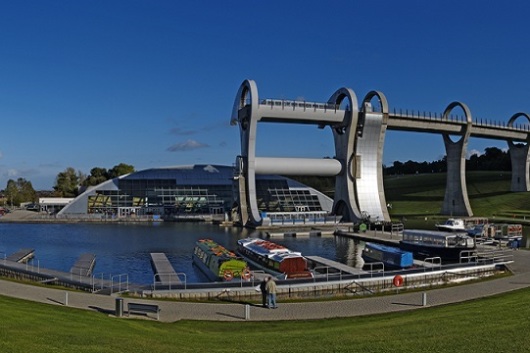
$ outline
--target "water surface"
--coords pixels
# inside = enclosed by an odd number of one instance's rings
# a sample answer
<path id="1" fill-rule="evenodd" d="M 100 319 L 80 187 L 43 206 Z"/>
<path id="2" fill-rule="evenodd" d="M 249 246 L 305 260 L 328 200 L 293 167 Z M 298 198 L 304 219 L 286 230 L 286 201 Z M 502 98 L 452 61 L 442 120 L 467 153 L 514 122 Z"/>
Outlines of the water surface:
<path id="1" fill-rule="evenodd" d="M 0 256 L 9 255 L 23 248 L 35 248 L 35 257 L 34 264 L 41 267 L 68 272 L 81 254 L 91 253 L 96 255 L 96 265 L 93 274 L 107 279 L 114 275 L 127 274 L 131 283 L 148 284 L 153 282 L 153 273 L 150 262 L 150 252 L 164 252 L 177 272 L 185 273 L 188 282 L 206 282 L 207 280 L 192 263 L 192 253 L 196 240 L 203 238 L 209 238 L 232 250 L 236 248 L 236 240 L 249 236 L 263 236 L 262 234 L 238 228 L 225 228 L 210 224 L 200 223 L 91 224 L 34 224 L 0 223 Z M 271 240 L 307 255 L 318 255 L 353 266 L 360 266 L 359 244 L 348 238 L 331 236 L 322 237 L 278 237 Z"/>

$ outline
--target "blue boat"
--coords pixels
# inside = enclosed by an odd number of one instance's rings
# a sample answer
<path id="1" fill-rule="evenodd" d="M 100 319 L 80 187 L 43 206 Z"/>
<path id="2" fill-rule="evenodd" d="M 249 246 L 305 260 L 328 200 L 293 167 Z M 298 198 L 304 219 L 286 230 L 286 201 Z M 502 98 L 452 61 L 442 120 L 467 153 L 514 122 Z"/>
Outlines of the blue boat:
<path id="1" fill-rule="evenodd" d="M 405 268 L 413 266 L 413 255 L 411 252 L 405 251 L 395 247 L 373 243 L 367 242 L 362 252 L 362 258 L 367 262 L 380 262 L 384 264 L 385 268 Z"/>

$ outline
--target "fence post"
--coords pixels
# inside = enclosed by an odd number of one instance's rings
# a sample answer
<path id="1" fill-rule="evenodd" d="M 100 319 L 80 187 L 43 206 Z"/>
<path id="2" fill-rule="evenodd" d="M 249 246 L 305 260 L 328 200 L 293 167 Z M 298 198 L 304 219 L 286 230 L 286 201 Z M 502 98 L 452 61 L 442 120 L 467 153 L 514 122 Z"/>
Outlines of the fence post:
<path id="1" fill-rule="evenodd" d="M 245 320 L 249 320 L 250 318 L 250 306 L 251 305 L 247 304 L 245 306 Z"/>
<path id="2" fill-rule="evenodd" d="M 427 294 L 428 293 L 424 292 L 422 294 L 422 306 L 427 306 Z"/>

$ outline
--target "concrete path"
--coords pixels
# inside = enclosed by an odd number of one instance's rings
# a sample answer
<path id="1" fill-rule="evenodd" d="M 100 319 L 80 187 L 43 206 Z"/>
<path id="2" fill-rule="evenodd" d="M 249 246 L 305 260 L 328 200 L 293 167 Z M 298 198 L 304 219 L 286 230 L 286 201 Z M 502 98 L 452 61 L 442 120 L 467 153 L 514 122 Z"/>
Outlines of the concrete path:
<path id="1" fill-rule="evenodd" d="M 515 275 L 502 278 L 446 288 L 434 289 L 420 292 L 322 302 L 286 303 L 279 302 L 279 309 L 267 309 L 257 305 L 242 303 L 197 303 L 162 301 L 155 302 L 161 307 L 160 320 L 164 322 L 172 322 L 181 320 L 241 321 L 301 320 L 359 316 L 410 310 L 423 308 L 423 299 L 426 298 L 427 307 L 442 305 L 476 299 L 528 287 L 530 287 L 530 251 L 520 250 L 514 252 L 515 261 L 510 267 Z M 60 290 L 44 287 L 39 287 L 0 280 L 0 295 L 15 297 L 32 301 L 75 308 L 98 311 L 109 316 L 115 316 L 116 297 Z M 127 302 L 142 302 L 154 304 L 152 300 L 143 300 L 131 298 L 123 298 L 124 311 L 127 312 Z M 133 318 L 143 318 L 133 314 Z"/>

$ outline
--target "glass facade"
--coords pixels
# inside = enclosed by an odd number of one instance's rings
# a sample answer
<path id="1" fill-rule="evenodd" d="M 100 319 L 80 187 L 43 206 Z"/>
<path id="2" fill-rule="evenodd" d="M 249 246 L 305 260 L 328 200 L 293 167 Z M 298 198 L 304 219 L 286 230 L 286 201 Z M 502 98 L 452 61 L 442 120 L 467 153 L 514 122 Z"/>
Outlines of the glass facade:
<path id="1" fill-rule="evenodd" d="M 92 214 L 97 213 L 101 214 L 125 216 L 133 214 L 140 215 L 150 215 L 154 214 L 167 216 L 183 214 L 222 214 L 232 206 L 233 197 L 232 171 L 221 173 L 220 169 L 227 168 L 209 166 L 202 169 L 193 168 L 169 169 L 158 169 L 135 173 L 117 180 L 117 190 L 96 190 L 92 195 L 88 196 L 87 213 Z M 220 185 L 220 179 L 225 182 Z M 173 177 L 168 179 L 169 174 Z"/>
<path id="2" fill-rule="evenodd" d="M 93 217 L 119 217 L 157 215 L 164 217 L 202 215 L 229 214 L 238 202 L 238 182 L 234 178 L 234 167 L 205 165 L 196 165 L 192 166 L 149 169 L 110 180 L 86 191 L 60 212 L 63 216 L 86 214 Z M 280 212 L 310 212 L 323 210 L 318 193 L 293 180 L 275 175 L 259 175 L 256 181 L 260 212 L 270 213 Z"/>
<path id="3" fill-rule="evenodd" d="M 311 193 L 309 189 L 305 188 L 289 188 L 286 180 L 257 180 L 256 185 L 257 190 L 258 208 L 261 212 L 265 212 L 269 213 L 274 212 L 297 212 L 322 211 L 322 207 L 317 195 Z"/>

